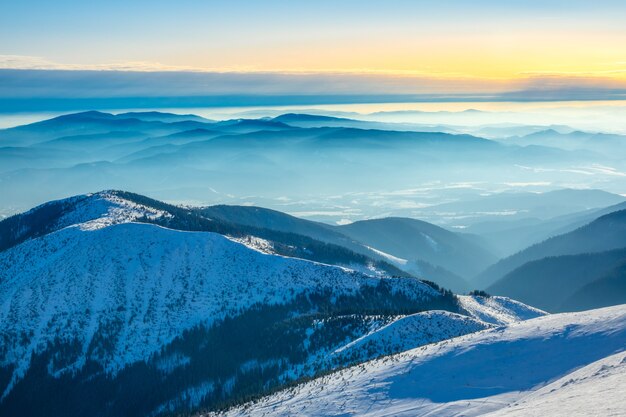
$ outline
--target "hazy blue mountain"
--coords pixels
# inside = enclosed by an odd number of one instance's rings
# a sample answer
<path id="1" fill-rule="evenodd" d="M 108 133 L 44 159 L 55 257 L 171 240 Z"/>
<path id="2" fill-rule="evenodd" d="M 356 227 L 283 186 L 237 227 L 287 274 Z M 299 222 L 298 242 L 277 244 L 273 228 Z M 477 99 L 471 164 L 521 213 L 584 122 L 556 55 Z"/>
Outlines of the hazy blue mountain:
<path id="1" fill-rule="evenodd" d="M 538 145 L 547 146 L 570 150 L 575 150 L 586 149 L 606 153 L 609 155 L 615 155 L 615 152 L 626 149 L 626 136 L 617 134 L 601 133 L 576 131 L 570 132 L 563 132 L 551 129 L 541 131 L 518 137 L 513 137 L 502 140 L 503 143 L 512 143 L 523 146 L 534 145 Z"/>
<path id="2" fill-rule="evenodd" d="M 30 147 L 14 147 L 9 146 L 5 147 L 0 147 L 0 173 L 12 172 L 37 166 L 43 166 L 51 168 L 68 168 L 89 159 L 85 154 L 78 149 L 67 150 L 61 149 L 34 149 Z"/>
<path id="3" fill-rule="evenodd" d="M 552 125 L 547 127 L 543 125 L 534 125 L 500 124 L 495 125 L 483 125 L 476 128 L 467 128 L 474 134 L 483 137 L 493 139 L 502 139 L 506 143 L 511 137 L 519 137 L 528 135 L 548 130 L 555 131 L 559 133 L 569 133 L 575 130 L 569 126 L 561 125 Z"/>
<path id="4" fill-rule="evenodd" d="M 573 231 L 562 235 L 556 236 L 534 245 L 516 254 L 501 260 L 487 269 L 476 277 L 473 283 L 482 288 L 488 287 L 504 277 L 512 271 L 528 262 L 552 256 L 572 255 L 607 251 L 626 247 L 626 210 L 620 210 L 600 217 L 592 222 Z"/>
<path id="5" fill-rule="evenodd" d="M 546 180 L 562 181 L 563 171 L 584 163 L 606 163 L 602 158 L 594 154 L 572 152 L 551 148 L 506 145 L 469 135 L 456 135 L 438 132 L 420 132 L 342 127 L 295 127 L 275 119 L 236 119 L 217 122 L 207 122 L 192 118 L 149 113 L 114 114 L 84 111 L 24 126 L 0 131 L 0 144 L 29 148 L 19 158 L 12 155 L 6 146 L 0 149 L 0 160 L 12 160 L 0 170 L 0 203 L 24 209 L 41 202 L 96 189 L 127 188 L 154 195 L 167 195 L 165 191 L 178 190 L 179 200 L 209 204 L 219 201 L 206 199 L 214 189 L 225 195 L 236 189 L 235 201 L 244 201 L 249 195 L 256 204 L 288 195 L 295 200 L 306 201 L 309 190 L 315 189 L 323 205 L 334 204 L 328 198 L 339 195 L 341 207 L 352 201 L 346 195 L 353 193 L 410 189 L 437 182 L 443 185 L 437 202 L 453 200 L 458 194 L 457 184 L 478 184 L 491 182 L 495 174 L 504 183 L 524 183 L 536 175 L 523 167 L 539 165 L 549 167 L 549 173 L 541 175 Z M 404 197 L 387 193 L 385 200 L 394 202 L 388 209 L 381 205 L 363 206 L 362 219 L 382 214 L 416 218 L 451 226 L 467 226 L 473 222 L 490 218 L 487 214 L 463 212 L 461 205 L 443 207 L 432 213 L 423 208 L 426 202 L 420 195 Z M 575 202 L 566 198 L 552 207 L 537 207 L 545 218 L 588 208 L 579 201 L 590 201 L 594 208 L 595 197 L 590 195 Z M 314 120 L 325 124 L 318 116 L 286 115 L 282 120 Z M 612 176 L 602 183 L 613 189 L 620 177 Z M 487 210 L 492 216 L 501 213 L 494 208 Z M 457 220 L 448 224 L 447 213 Z"/>
<path id="6" fill-rule="evenodd" d="M 262 119 L 234 119 L 232 120 L 228 120 L 216 122 L 210 127 L 212 128 L 231 133 L 246 133 L 258 131 L 270 131 L 289 130 L 294 128 L 284 123 L 277 121 Z"/>
<path id="7" fill-rule="evenodd" d="M 385 218 L 355 222 L 351 224 L 337 227 L 338 230 L 356 240 L 376 249 L 400 258 L 412 261 L 424 261 L 436 266 L 440 266 L 462 277 L 470 277 L 479 272 L 496 260 L 495 256 L 482 246 L 476 238 L 470 235 L 455 233 L 429 223 L 413 219 L 401 218 Z"/>
<path id="8" fill-rule="evenodd" d="M 457 293 L 468 293 L 474 289 L 468 280 L 462 276 L 451 271 L 439 265 L 434 265 L 429 262 L 419 259 L 412 260 L 404 262 L 398 262 L 388 258 L 382 257 L 385 259 L 413 276 L 430 281 L 435 283 L 443 288 L 449 289 Z"/>
<path id="9" fill-rule="evenodd" d="M 272 120 L 277 122 L 284 123 L 292 126 L 305 127 L 319 127 L 324 126 L 329 127 L 334 125 L 345 126 L 347 124 L 362 125 L 366 125 L 368 122 L 361 121 L 345 118 L 334 117 L 321 115 L 286 113 L 273 118 Z"/>
<path id="10" fill-rule="evenodd" d="M 562 303 L 561 309 L 565 311 L 582 311 L 609 305 L 613 305 L 626 304 L 626 257 L 623 262 L 603 276 L 584 286 L 579 289 Z"/>
<path id="11" fill-rule="evenodd" d="M 141 132 L 131 131 L 119 131 L 121 132 L 110 131 L 110 132 L 91 134 L 64 136 L 47 141 L 41 142 L 30 146 L 30 148 L 45 148 L 85 151 L 92 151 L 101 149 L 118 144 L 127 144 L 139 141 L 146 138 L 147 134 Z"/>
<path id="12" fill-rule="evenodd" d="M 209 218 L 222 220 L 227 222 L 266 228 L 283 232 L 295 233 L 309 236 L 322 241 L 346 244 L 350 244 L 351 240 L 339 232 L 333 230 L 332 226 L 295 217 L 282 212 L 261 207 L 249 206 L 217 205 L 198 209 L 198 212 Z"/>
<path id="13" fill-rule="evenodd" d="M 177 114 L 154 111 L 146 111 L 144 112 L 128 112 L 117 114 L 115 118 L 122 119 L 136 119 L 146 121 L 158 121 L 170 123 L 172 122 L 189 121 L 193 121 L 206 123 L 210 123 L 214 121 L 196 115 L 190 114 Z"/>
<path id="14" fill-rule="evenodd" d="M 379 121 L 352 119 L 354 118 L 339 117 L 324 115 L 300 113 L 287 113 L 276 116 L 271 120 L 282 122 L 292 126 L 304 128 L 323 127 L 337 127 L 367 129 L 398 131 L 431 132 L 456 134 L 463 133 L 450 126 L 426 124 L 402 123 L 388 123 Z M 347 114 L 347 116 L 360 116 L 357 114 Z"/>
<path id="15" fill-rule="evenodd" d="M 419 213 L 428 214 L 435 211 L 453 213 L 464 218 L 463 220 L 470 224 L 480 222 L 489 217 L 508 220 L 513 219 L 525 219 L 530 218 L 547 219 L 595 208 L 600 208 L 620 203 L 626 200 L 623 196 L 596 189 L 562 189 L 541 193 L 519 192 L 508 192 L 498 193 L 470 200 L 463 200 L 456 202 L 441 204 L 417 211 Z M 479 228 L 473 228 L 472 232 L 479 233 L 483 231 Z"/>
<path id="16" fill-rule="evenodd" d="M 152 135 L 164 135 L 200 127 L 207 127 L 207 123 L 189 120 L 167 123 L 156 120 L 141 120 L 136 118 L 118 117 L 112 114 L 95 111 L 90 111 L 59 116 L 51 119 L 12 128 L 0 130 L 0 142 L 9 145 L 16 145 L 25 146 L 54 139 L 65 136 L 100 134 L 111 132 L 140 132 Z"/>
<path id="17" fill-rule="evenodd" d="M 470 225 L 465 231 L 478 234 L 485 240 L 489 247 L 497 251 L 497 254 L 503 257 L 507 257 L 532 245 L 543 241 L 551 237 L 570 232 L 606 214 L 626 209 L 626 201 L 603 208 L 594 208 L 570 214 L 563 215 L 548 219 L 526 218 L 507 220 L 481 222 Z M 588 202 L 594 200 L 589 198 Z M 515 235 L 515 239 L 510 238 Z"/>
<path id="18" fill-rule="evenodd" d="M 592 308 L 603 307 L 618 304 L 614 302 L 614 298 L 608 297 L 604 289 L 604 283 L 600 288 L 589 293 L 595 296 L 586 298 L 582 296 L 582 292 L 595 288 L 596 283 L 626 261 L 626 248 L 611 251 L 547 257 L 528 262 L 510 272 L 486 289 L 488 293 L 508 296 L 550 312 L 574 311 L 582 308 L 574 307 L 578 299 L 594 300 Z M 618 291 L 616 298 L 621 298 Z"/>

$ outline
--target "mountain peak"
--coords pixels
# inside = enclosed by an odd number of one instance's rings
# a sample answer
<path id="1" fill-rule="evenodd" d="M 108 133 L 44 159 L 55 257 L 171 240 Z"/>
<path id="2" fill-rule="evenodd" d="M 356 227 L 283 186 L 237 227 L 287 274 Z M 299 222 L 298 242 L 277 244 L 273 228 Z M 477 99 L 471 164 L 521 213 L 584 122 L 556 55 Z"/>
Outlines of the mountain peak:
<path id="1" fill-rule="evenodd" d="M 45 203 L 23 213 L 12 216 L 0 222 L 0 251 L 7 249 L 29 239 L 41 236 L 67 227 L 74 226 L 84 229 L 96 229 L 116 224 L 131 222 L 144 217 L 155 219 L 161 216 L 169 216 L 166 212 L 133 201 L 126 197 L 132 194 L 116 190 L 106 190 L 98 192 L 74 196 Z"/>

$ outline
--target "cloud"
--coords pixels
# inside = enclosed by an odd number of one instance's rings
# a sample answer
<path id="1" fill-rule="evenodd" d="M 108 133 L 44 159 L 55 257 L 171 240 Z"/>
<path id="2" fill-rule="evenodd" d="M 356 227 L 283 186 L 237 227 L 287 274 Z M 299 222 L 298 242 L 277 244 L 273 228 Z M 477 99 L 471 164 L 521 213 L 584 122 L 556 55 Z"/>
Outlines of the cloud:
<path id="1" fill-rule="evenodd" d="M 594 176 L 598 175 L 624 177 L 626 173 L 620 171 L 612 167 L 595 164 L 591 164 L 593 165 L 565 168 L 554 168 L 532 167 L 520 165 L 514 165 L 518 168 L 535 173 L 545 173 L 552 172 L 572 174 L 578 174 L 588 176 Z"/>
<path id="2" fill-rule="evenodd" d="M 180 66 L 170 66 L 154 62 L 144 61 L 120 62 L 116 63 L 87 65 L 83 64 L 64 64 L 51 61 L 41 57 L 17 55 L 0 55 L 0 69 L 27 70 L 54 70 L 83 71 L 136 71 L 143 72 L 166 71 L 198 71 L 196 72 L 206 71 L 199 68 Z"/>
<path id="3" fill-rule="evenodd" d="M 92 108 L 208 107 L 215 106 L 319 104 L 371 102 L 444 101 L 550 100 L 609 99 L 626 98 L 626 81 L 617 78 L 559 74 L 532 74 L 523 78 L 511 80 L 405 73 L 363 72 L 249 71 L 209 71 L 196 68 L 173 67 L 151 62 L 130 62 L 101 65 L 76 65 L 55 63 L 40 57 L 12 55 L 0 55 L 0 111 L 61 110 Z"/>

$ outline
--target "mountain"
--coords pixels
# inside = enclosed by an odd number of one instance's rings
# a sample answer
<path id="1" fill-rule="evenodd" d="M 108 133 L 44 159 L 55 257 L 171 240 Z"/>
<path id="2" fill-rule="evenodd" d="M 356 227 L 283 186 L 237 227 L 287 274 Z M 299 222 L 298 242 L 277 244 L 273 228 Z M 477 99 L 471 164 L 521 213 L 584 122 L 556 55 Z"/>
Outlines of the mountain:
<path id="1" fill-rule="evenodd" d="M 286 123 L 291 126 L 304 128 L 321 127 L 337 127 L 354 128 L 376 130 L 402 131 L 421 132 L 433 132 L 457 134 L 462 133 L 449 126 L 442 125 L 407 123 L 391 123 L 380 121 L 358 119 L 364 116 L 357 113 L 342 114 L 344 116 L 349 116 L 354 118 L 339 117 L 319 114 L 301 113 L 287 113 L 276 116 L 270 120 Z"/>
<path id="2" fill-rule="evenodd" d="M 332 226 L 295 217 L 273 210 L 248 206 L 227 206 L 223 205 L 200 208 L 200 213 L 207 217 L 250 226 L 254 225 L 272 230 L 295 233 L 340 246 L 375 259 L 388 262 L 417 277 L 423 277 L 455 292 L 465 292 L 471 289 L 469 283 L 457 274 L 449 270 L 456 265 L 460 254 L 483 258 L 483 263 L 477 270 L 481 270 L 496 259 L 471 241 L 471 237 L 449 232 L 436 226 L 410 219 L 392 219 L 358 222 L 348 226 Z M 425 236 L 422 231 L 429 231 L 440 242 L 441 250 L 433 250 L 431 240 L 424 244 Z M 397 233 L 396 221 L 413 224 L 413 228 L 404 229 L 404 233 Z M 381 237 L 385 234 L 385 242 L 380 245 L 378 241 L 372 241 L 372 235 Z M 460 263 L 467 258 L 461 257 Z M 473 258 L 471 262 L 480 262 Z"/>
<path id="3" fill-rule="evenodd" d="M 274 117 L 272 120 L 276 122 L 285 123 L 292 126 L 303 127 L 319 127 L 323 126 L 327 127 L 337 125 L 345 127 L 348 125 L 360 125 L 365 126 L 369 123 L 351 119 L 319 115 L 304 114 L 288 113 Z"/>
<path id="4" fill-rule="evenodd" d="M 282 232 L 288 232 L 308 236 L 321 241 L 338 244 L 344 246 L 352 244 L 354 248 L 359 246 L 344 235 L 337 231 L 333 230 L 332 226 L 295 217 L 278 211 L 260 207 L 250 206 L 216 205 L 198 209 L 199 213 L 207 217 L 233 223 L 266 228 Z"/>
<path id="5" fill-rule="evenodd" d="M 622 394 L 626 373 L 626 354 L 623 350 L 626 339 L 626 306 L 615 307 L 578 313 L 551 315 L 467 335 L 352 367 L 287 389 L 256 401 L 232 409 L 221 415 L 228 416 L 295 415 L 310 416 L 345 415 L 373 416 L 384 415 L 404 416 L 511 415 L 620 415 L 626 407 L 626 398 Z"/>
<path id="6" fill-rule="evenodd" d="M 64 136 L 51 140 L 32 145 L 27 148 L 34 149 L 49 148 L 69 150 L 76 150 L 89 151 L 100 150 L 107 147 L 119 144 L 126 144 L 144 139 L 148 136 L 142 132 L 128 131 L 124 131 L 116 132 L 112 131 L 103 133 L 79 135 L 68 136 Z"/>
<path id="7" fill-rule="evenodd" d="M 390 277 L 365 258 L 337 246 L 316 244 L 311 238 L 203 217 L 191 208 L 173 206 L 135 194 L 118 191 L 108 191 L 51 202 L 0 222 L 3 240 L 0 257 L 0 414 L 111 415 L 157 415 L 223 407 L 318 374 L 407 348 L 488 328 L 513 320 L 539 316 L 544 312 L 498 297 L 483 306 L 480 297 L 461 297 L 411 277 Z M 364 258 L 362 272 L 328 264 L 333 260 L 350 262 Z M 369 335 L 371 340 L 361 348 L 343 346 Z M 393 335 L 412 335 L 418 326 L 421 335 L 396 343 Z M 329 263 L 312 262 L 301 257 L 325 260 Z"/>
<path id="8" fill-rule="evenodd" d="M 568 311 L 581 311 L 608 305 L 626 304 L 626 256 L 619 265 L 613 268 L 602 276 L 587 284 L 578 289 L 562 303 L 562 309 Z"/>
<path id="9" fill-rule="evenodd" d="M 531 134 L 549 130 L 555 131 L 559 133 L 569 133 L 575 130 L 567 125 L 550 125 L 547 130 L 545 125 L 523 125 L 503 123 L 502 124 L 486 125 L 482 125 L 472 129 L 468 127 L 472 134 L 491 139 L 502 139 L 505 144 L 508 139 L 515 139 L 512 137 L 517 137 L 526 136 Z"/>
<path id="10" fill-rule="evenodd" d="M 98 193 L 78 196 L 50 202 L 34 208 L 27 212 L 4 219 L 0 224 L 0 250 L 7 249 L 33 237 L 38 237 L 65 227 L 78 217 L 82 222 L 91 221 L 101 217 L 109 224 L 113 224 L 131 221 L 138 221 L 186 231 L 216 232 L 237 239 L 246 239 L 251 236 L 264 242 L 264 251 L 280 255 L 303 258 L 315 261 L 347 266 L 352 268 L 401 276 L 408 275 L 400 269 L 384 261 L 372 259 L 362 254 L 356 253 L 344 247 L 326 243 L 295 233 L 278 231 L 262 227 L 232 223 L 204 217 L 194 209 L 177 207 L 136 194 L 119 191 L 107 191 Z"/>
<path id="11" fill-rule="evenodd" d="M 214 121 L 192 114 L 177 114 L 154 111 L 147 111 L 145 112 L 128 112 L 116 114 L 116 118 L 121 119 L 136 119 L 144 121 L 159 121 L 169 123 L 173 122 L 192 121 L 207 123 L 210 123 Z"/>
<path id="12" fill-rule="evenodd" d="M 526 147 L 505 144 L 465 134 L 452 134 L 434 131 L 412 131 L 412 126 L 394 126 L 369 122 L 320 119 L 311 115 L 287 115 L 277 120 L 265 118 L 210 121 L 196 117 L 147 112 L 115 114 L 91 111 L 60 116 L 52 119 L 0 131 L 0 181 L 0 204 L 24 210 L 42 202 L 99 189 L 123 188 L 154 195 L 168 196 L 175 191 L 179 201 L 207 204 L 219 202 L 248 203 L 282 209 L 279 198 L 286 196 L 303 206 L 301 212 L 323 212 L 329 222 L 345 219 L 354 220 L 384 216 L 409 217 L 451 226 L 467 226 L 475 221 L 503 217 L 500 210 L 488 215 L 452 210 L 429 211 L 423 207 L 457 199 L 459 186 L 471 184 L 464 193 L 482 194 L 481 185 L 498 175 L 505 188 L 517 188 L 516 184 L 535 183 L 538 170 L 544 182 L 589 186 L 592 179 L 608 189 L 619 189 L 619 163 L 607 156 L 578 151 L 574 152 L 538 146 Z M 573 167 L 596 166 L 593 178 L 586 174 L 564 180 L 565 171 L 570 178 Z M 574 207 L 564 198 L 561 210 L 554 210 L 558 215 L 581 210 L 580 198 Z M 440 184 L 409 195 L 397 194 L 397 190 L 423 189 L 419 184 Z M 210 200 L 212 189 L 233 196 L 223 200 Z M 380 201 L 364 196 L 378 189 Z M 313 201 L 307 193 L 314 188 L 318 197 Z M 349 216 L 334 212 L 349 210 Z M 237 190 L 234 195 L 224 190 Z"/>
<path id="13" fill-rule="evenodd" d="M 292 127 L 279 121 L 259 119 L 233 119 L 231 120 L 227 120 L 214 123 L 213 127 L 219 130 L 226 131 L 230 133 L 248 133 L 258 131 L 274 131 L 289 130 L 293 129 Z"/>
<path id="14" fill-rule="evenodd" d="M 472 199 L 464 199 L 457 201 L 435 205 L 427 208 L 415 210 L 416 215 L 428 221 L 432 216 L 441 216 L 436 213 L 447 213 L 450 218 L 450 225 L 460 225 L 464 227 L 469 227 L 470 232 L 479 234 L 491 231 L 488 226 L 493 226 L 494 221 L 503 225 L 513 220 L 526 221 L 538 219 L 544 220 L 581 212 L 592 209 L 598 209 L 624 202 L 625 198 L 620 195 L 596 189 L 560 189 L 541 193 L 527 192 L 508 192 L 496 193 Z M 472 224 L 488 222 L 484 227 L 472 227 Z M 522 229 L 527 224 L 521 224 Z"/>
<path id="15" fill-rule="evenodd" d="M 620 210 L 600 217 L 588 224 L 568 233 L 553 237 L 530 247 L 516 254 L 501 260 L 477 276 L 474 282 L 479 288 L 487 288 L 515 269 L 529 262 L 552 256 L 571 255 L 608 251 L 615 249 L 626 248 L 626 210 Z"/>
<path id="16" fill-rule="evenodd" d="M 601 133 L 577 131 L 565 132 L 560 132 L 554 129 L 547 129 L 522 136 L 512 137 L 501 140 L 504 143 L 512 143 L 523 146 L 536 145 L 548 146 L 570 150 L 587 149 L 602 152 L 610 155 L 619 150 L 623 150 L 626 143 L 626 136 L 617 134 Z"/>
<path id="17" fill-rule="evenodd" d="M 495 249 L 500 256 L 507 257 L 528 247 L 552 237 L 570 232 L 593 221 L 603 215 L 626 209 L 626 201 L 601 208 L 592 208 L 579 212 L 562 215 L 548 219 L 526 218 L 510 220 L 490 221 L 475 223 L 464 229 L 465 232 L 480 235 L 485 241 L 489 248 Z M 516 236 L 515 240 L 509 237 Z"/>
<path id="18" fill-rule="evenodd" d="M 488 288 L 487 292 L 494 294 L 506 295 L 550 312 L 557 312 L 578 310 L 585 309 L 575 305 L 578 298 L 584 298 L 592 302 L 588 302 L 589 308 L 595 308 L 626 303 L 626 299 L 623 293 L 619 291 L 619 285 L 615 288 L 615 292 L 611 294 L 606 285 L 612 283 L 606 276 L 620 271 L 618 267 L 626 261 L 626 248 L 611 251 L 547 257 L 526 263 L 507 274 Z M 619 273 L 614 278 L 619 283 Z"/>
<path id="19" fill-rule="evenodd" d="M 412 261 L 424 261 L 434 265 L 442 267 L 462 277 L 470 277 L 481 271 L 497 259 L 494 255 L 480 245 L 473 236 L 452 232 L 423 221 L 405 218 L 387 218 L 361 221 L 337 227 L 341 233 L 378 250 Z"/>

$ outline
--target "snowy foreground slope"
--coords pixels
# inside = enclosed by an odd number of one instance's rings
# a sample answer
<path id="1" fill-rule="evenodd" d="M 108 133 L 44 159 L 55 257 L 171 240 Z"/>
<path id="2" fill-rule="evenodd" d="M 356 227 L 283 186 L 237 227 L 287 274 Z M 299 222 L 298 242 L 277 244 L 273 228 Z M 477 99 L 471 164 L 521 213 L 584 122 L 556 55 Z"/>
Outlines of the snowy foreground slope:
<path id="1" fill-rule="evenodd" d="M 229 411 L 226 416 L 281 416 L 294 415 L 317 416 L 450 416 L 508 415 L 565 416 L 584 415 L 613 416 L 626 415 L 626 305 L 582 312 L 545 316 L 448 340 L 349 368 L 278 393 L 261 400 Z"/>

